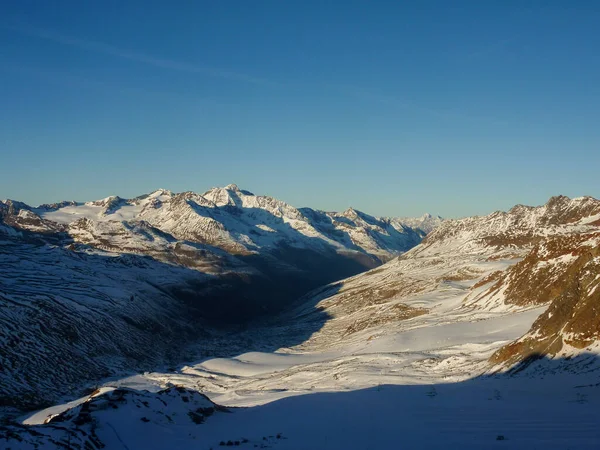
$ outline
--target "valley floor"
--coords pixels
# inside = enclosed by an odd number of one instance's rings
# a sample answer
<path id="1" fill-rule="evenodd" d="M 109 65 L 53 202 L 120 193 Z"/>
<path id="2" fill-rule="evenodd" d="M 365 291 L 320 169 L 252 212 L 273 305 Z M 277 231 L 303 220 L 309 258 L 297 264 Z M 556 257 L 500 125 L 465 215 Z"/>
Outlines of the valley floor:
<path id="1" fill-rule="evenodd" d="M 231 413 L 216 413 L 200 425 L 191 422 L 184 413 L 174 411 L 166 425 L 160 419 L 169 412 L 169 406 L 140 411 L 121 407 L 118 411 L 103 411 L 97 414 L 98 428 L 94 431 L 107 448 L 146 449 L 184 448 L 213 449 L 238 441 L 241 448 L 310 449 L 466 448 L 595 449 L 600 442 L 600 419 L 596 413 L 600 404 L 600 361 L 594 353 L 567 360 L 539 360 L 523 371 L 509 375 L 484 374 L 489 356 L 502 345 L 524 334 L 545 308 L 514 311 L 469 311 L 460 301 L 467 287 L 456 283 L 443 290 L 414 297 L 413 302 L 428 307 L 431 313 L 389 325 L 356 333 L 335 342 L 326 327 L 311 336 L 304 344 L 271 352 L 256 351 L 229 358 L 211 358 L 170 371 L 147 373 L 106 383 L 107 390 L 117 387 L 155 392 L 173 386 L 204 392 L 214 403 L 231 407 Z M 261 343 L 267 348 L 273 348 L 273 342 L 284 342 L 286 333 L 298 334 L 304 325 L 301 320 L 292 326 L 267 328 L 237 335 L 237 343 Z M 48 416 L 75 405 L 70 404 L 39 412 L 24 419 L 27 424 L 41 424 Z M 10 448 L 31 448 L 23 443 Z"/>

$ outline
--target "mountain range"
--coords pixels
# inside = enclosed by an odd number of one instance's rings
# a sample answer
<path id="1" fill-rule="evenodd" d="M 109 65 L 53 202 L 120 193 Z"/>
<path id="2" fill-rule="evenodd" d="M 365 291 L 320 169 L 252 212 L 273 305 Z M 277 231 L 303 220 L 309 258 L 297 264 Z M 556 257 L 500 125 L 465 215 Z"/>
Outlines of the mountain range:
<path id="1" fill-rule="evenodd" d="M 351 209 L 339 214 L 294 207 L 268 197 L 259 197 L 231 185 L 201 194 L 158 191 L 128 201 L 117 197 L 82 204 L 67 202 L 33 208 L 11 200 L 0 204 L 0 319 L 7 325 L 0 329 L 1 398 L 7 412 L 56 404 L 61 394 L 80 399 L 32 414 L 21 423 L 5 426 L 13 448 L 71 442 L 97 449 L 103 445 L 146 449 L 172 445 L 208 448 L 231 445 L 266 448 L 347 448 L 358 444 L 384 449 L 397 442 L 399 426 L 409 447 L 439 448 L 440 442 L 470 448 L 494 448 L 508 438 L 510 448 L 530 448 L 542 442 L 545 448 L 594 448 L 600 440 L 594 409 L 600 401 L 600 201 L 591 197 L 553 197 L 541 207 L 518 205 L 507 211 L 449 221 L 427 215 L 417 219 L 376 218 Z M 80 388 L 93 382 L 97 388 L 84 396 Z M 380 433 L 365 437 L 361 427 Z"/>
<path id="2" fill-rule="evenodd" d="M 86 203 L 66 202 L 33 207 L 11 199 L 0 203 L 0 318 L 6 325 L 0 328 L 2 381 L 0 389 L 0 406 L 43 405 L 84 382 L 179 359 L 184 344 L 206 337 L 210 328 L 246 323 L 254 319 L 275 314 L 312 288 L 375 267 L 418 244 L 427 232 L 443 221 L 427 214 L 417 219 L 376 218 L 356 210 L 334 213 L 295 207 L 270 197 L 254 195 L 233 185 L 199 194 L 188 192 L 177 194 L 162 189 L 130 200 L 114 196 Z M 58 367 L 48 361 L 62 360 Z"/>

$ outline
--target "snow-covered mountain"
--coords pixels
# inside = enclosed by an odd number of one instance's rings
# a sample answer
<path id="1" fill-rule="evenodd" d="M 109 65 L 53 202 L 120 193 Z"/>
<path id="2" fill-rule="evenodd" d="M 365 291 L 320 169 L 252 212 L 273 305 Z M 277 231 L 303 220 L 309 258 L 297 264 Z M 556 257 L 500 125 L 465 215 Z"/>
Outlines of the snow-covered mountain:
<path id="1" fill-rule="evenodd" d="M 245 273 L 261 279 L 277 299 L 271 302 L 265 294 L 260 304 L 242 308 L 237 315 L 240 320 L 246 315 L 279 308 L 312 288 L 373 268 L 417 245 L 430 230 L 442 223 L 442 218 L 426 215 L 414 219 L 377 218 L 352 209 L 339 213 L 324 212 L 307 208 L 298 209 L 272 197 L 254 195 L 232 184 L 222 188 L 214 188 L 203 194 L 187 192 L 177 194 L 162 189 L 129 200 L 114 196 L 86 203 L 64 202 L 33 208 L 20 202 L 8 201 L 0 204 L 4 223 L 16 229 L 34 232 L 64 243 L 70 241 L 70 249 L 91 248 L 115 254 L 134 254 L 150 256 L 157 261 L 179 265 L 209 274 L 222 276 L 233 273 Z"/>
<path id="2" fill-rule="evenodd" d="M 125 226 L 142 223 L 168 234 L 176 239 L 208 245 L 223 249 L 231 254 L 245 256 L 273 250 L 285 246 L 293 248 L 366 255 L 375 264 L 407 250 L 419 243 L 423 236 L 441 223 L 442 219 L 427 214 L 420 218 L 376 218 L 351 208 L 341 213 L 333 213 L 304 208 L 298 209 L 282 201 L 266 196 L 257 196 L 232 184 L 222 188 L 214 188 L 202 194 L 187 192 L 176 194 L 163 189 L 132 199 L 125 199 L 115 196 L 82 204 L 67 202 L 33 208 L 12 201 L 13 209 L 23 210 L 25 215 L 61 225 L 66 228 L 76 241 L 100 247 L 121 246 L 123 242 L 111 242 L 111 230 L 102 230 L 103 223 L 118 222 Z M 125 251 L 135 252 L 138 242 L 128 236 Z M 86 230 L 91 222 L 99 230 Z"/>
<path id="3" fill-rule="evenodd" d="M 269 277 L 276 273 L 279 277 L 284 270 L 293 278 L 302 277 L 303 290 L 375 267 L 417 245 L 425 235 L 441 223 L 443 219 L 426 214 L 420 218 L 377 218 L 352 209 L 340 213 L 326 212 L 305 208 L 298 209 L 282 201 L 266 196 L 257 196 L 232 184 L 222 188 L 214 188 L 203 194 L 188 192 L 176 194 L 163 189 L 132 199 L 125 199 L 115 196 L 85 203 L 68 202 L 32 207 L 20 202 L 12 201 L 0 202 L 0 208 L 5 224 L 21 229 L 39 233 L 65 233 L 76 244 L 82 244 L 109 252 L 142 254 L 149 255 L 161 261 L 182 263 L 172 253 L 172 248 L 186 244 L 200 245 L 208 259 L 219 259 L 224 252 L 238 260 L 238 265 L 246 265 Z M 226 269 L 217 264 L 203 263 L 197 254 L 193 264 L 201 265 L 204 272 L 219 273 Z M 315 264 L 320 265 L 321 270 L 315 270 Z"/>
<path id="4" fill-rule="evenodd" d="M 487 216 L 445 221 L 425 238 L 421 244 L 381 267 L 322 288 L 305 296 L 303 305 L 294 313 L 299 317 L 308 318 L 312 315 L 324 313 L 335 319 L 323 324 L 322 336 L 343 336 L 345 340 L 356 332 L 373 333 L 385 325 L 419 317 L 421 321 L 441 314 L 445 321 L 475 320 L 493 315 L 550 306 L 547 313 L 540 316 L 529 333 L 517 342 L 498 352 L 491 360 L 495 363 L 504 362 L 513 364 L 533 355 L 566 356 L 599 344 L 600 278 L 598 251 L 600 247 L 600 201 L 591 197 L 570 198 L 559 196 L 538 207 L 517 206 L 506 212 L 496 212 Z"/>
<path id="5" fill-rule="evenodd" d="M 203 194 L 188 192 L 176 194 L 163 189 L 130 200 L 115 196 L 85 203 L 63 202 L 34 208 L 17 201 L 0 202 L 0 215 L 5 226 L 44 236 L 44 240 L 73 250 L 94 249 L 114 254 L 133 254 L 149 256 L 158 261 L 182 266 L 210 275 L 247 274 L 261 278 L 279 298 L 276 302 L 263 301 L 259 308 L 246 308 L 242 314 L 251 314 L 265 308 L 278 308 L 314 287 L 373 268 L 417 245 L 425 235 L 442 222 L 441 218 L 428 215 L 413 219 L 377 218 L 352 209 L 339 213 L 326 212 L 305 208 L 298 209 L 272 197 L 254 195 L 232 184 L 222 188 L 214 188 Z"/>
<path id="6" fill-rule="evenodd" d="M 202 194 L 189 193 L 175 194 L 163 189 L 131 200 L 114 196 L 87 203 L 63 202 L 34 208 L 18 201 L 0 201 L 0 346 L 0 406 L 32 407 L 54 401 L 58 395 L 73 391 L 88 382 L 116 374 L 181 360 L 184 344 L 205 338 L 216 325 L 244 322 L 273 313 L 315 286 L 365 270 L 419 243 L 426 231 L 403 225 L 401 220 L 378 219 L 356 211 L 339 214 L 296 208 L 269 197 L 255 196 L 232 185 Z M 425 216 L 422 222 L 427 228 L 438 219 Z"/>
<path id="7" fill-rule="evenodd" d="M 17 229 L 45 235 L 46 240 L 70 242 L 70 249 L 91 248 L 111 253 L 147 255 L 161 262 L 180 265 L 209 274 L 250 273 L 277 287 L 281 298 L 274 304 L 262 305 L 271 308 L 279 306 L 314 287 L 373 268 L 417 245 L 425 235 L 442 222 L 441 218 L 426 214 L 420 218 L 377 218 L 352 209 L 339 213 L 326 212 L 305 208 L 298 209 L 272 197 L 254 195 L 232 184 L 222 188 L 214 188 L 203 194 L 187 192 L 177 194 L 162 189 L 129 200 L 114 196 L 86 203 L 64 202 L 34 208 L 17 201 L 0 202 L 0 213 L 4 224 Z"/>

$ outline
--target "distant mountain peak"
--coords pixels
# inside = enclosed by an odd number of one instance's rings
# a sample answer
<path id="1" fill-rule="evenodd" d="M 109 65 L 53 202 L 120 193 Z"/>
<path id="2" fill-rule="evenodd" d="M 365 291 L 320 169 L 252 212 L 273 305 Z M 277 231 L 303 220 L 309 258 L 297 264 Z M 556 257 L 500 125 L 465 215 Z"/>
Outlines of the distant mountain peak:
<path id="1" fill-rule="evenodd" d="M 172 196 L 173 194 L 171 191 L 163 188 L 159 188 L 151 193 L 149 195 L 150 198 L 154 198 L 162 196 Z"/>
<path id="2" fill-rule="evenodd" d="M 547 201 L 546 205 L 551 206 L 549 205 L 562 204 L 572 201 L 571 200 L 568 196 L 562 195 L 555 195 L 557 196 L 553 196 Z"/>
<path id="3" fill-rule="evenodd" d="M 87 202 L 86 201 L 86 205 L 91 206 L 95 206 L 108 207 L 125 200 L 116 195 L 112 195 L 105 198 L 99 200 Z"/>
<path id="4" fill-rule="evenodd" d="M 242 189 L 236 184 L 233 183 L 229 184 L 223 188 L 213 188 L 216 189 L 222 189 L 235 192 L 236 193 L 240 193 L 247 196 L 253 196 L 255 195 L 251 192 L 247 190 Z"/>

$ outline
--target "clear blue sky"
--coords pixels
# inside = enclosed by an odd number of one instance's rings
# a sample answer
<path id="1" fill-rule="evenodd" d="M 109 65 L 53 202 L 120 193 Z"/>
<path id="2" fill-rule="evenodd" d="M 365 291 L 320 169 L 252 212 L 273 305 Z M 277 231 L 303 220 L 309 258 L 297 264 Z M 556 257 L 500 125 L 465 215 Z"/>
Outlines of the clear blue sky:
<path id="1" fill-rule="evenodd" d="M 159 188 L 201 191 L 233 182 L 256 193 L 275 196 L 294 205 L 341 211 L 350 206 L 378 215 L 420 215 L 425 211 L 450 217 L 487 213 L 519 203 L 542 204 L 553 194 L 600 196 L 600 1 L 406 1 L 119 1 L 107 0 L 94 2 L 6 0 L 0 3 L 0 198 L 13 198 L 35 204 L 65 199 L 90 200 L 114 194 L 130 197 Z"/>

